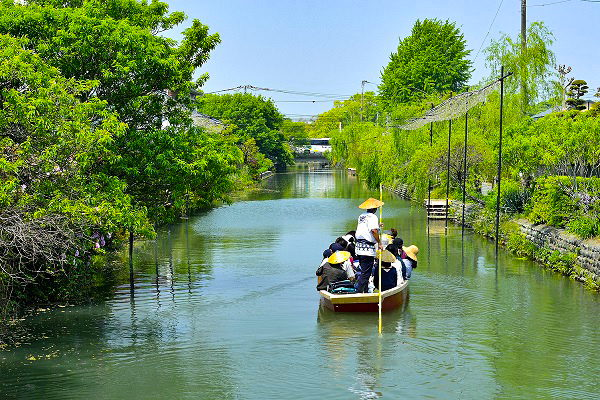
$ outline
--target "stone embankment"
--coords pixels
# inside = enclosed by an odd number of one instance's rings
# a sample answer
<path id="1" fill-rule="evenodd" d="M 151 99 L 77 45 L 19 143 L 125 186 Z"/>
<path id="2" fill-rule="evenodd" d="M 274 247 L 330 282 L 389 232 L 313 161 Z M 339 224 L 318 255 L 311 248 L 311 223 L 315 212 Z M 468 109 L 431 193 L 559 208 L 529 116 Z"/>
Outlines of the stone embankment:
<path id="1" fill-rule="evenodd" d="M 569 233 L 564 230 L 542 224 L 538 225 L 534 225 L 524 218 L 517 221 L 521 232 L 525 235 L 526 239 L 533 243 L 539 248 L 549 249 L 553 251 L 557 250 L 562 253 L 573 253 L 577 255 L 577 264 L 592 273 L 596 278 L 600 278 L 600 241 L 593 239 L 583 240 Z"/>
<path id="2" fill-rule="evenodd" d="M 525 219 L 520 219 L 516 221 L 522 234 L 539 249 L 546 249 L 566 254 L 571 253 L 577 256 L 576 263 L 582 268 L 590 272 L 596 280 L 600 280 L 600 240 L 594 239 L 581 239 L 565 230 L 541 224 L 535 225 Z M 449 216 L 455 223 L 462 224 L 462 201 L 452 200 L 448 203 L 450 207 Z M 465 225 L 470 227 L 470 221 L 481 211 L 481 207 L 472 203 L 466 203 L 465 208 Z M 399 184 L 392 188 L 388 187 L 387 189 L 408 200 L 414 200 L 412 194 L 408 189 L 407 185 Z"/>

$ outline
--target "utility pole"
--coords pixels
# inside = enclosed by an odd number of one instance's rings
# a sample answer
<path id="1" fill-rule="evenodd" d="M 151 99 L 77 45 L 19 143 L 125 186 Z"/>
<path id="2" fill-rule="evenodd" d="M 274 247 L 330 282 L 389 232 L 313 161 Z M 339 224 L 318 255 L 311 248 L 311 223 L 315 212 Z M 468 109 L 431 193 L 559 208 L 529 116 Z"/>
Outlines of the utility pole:
<path id="1" fill-rule="evenodd" d="M 361 83 L 362 88 L 361 93 L 361 121 L 363 121 L 363 114 L 364 96 L 364 85 L 369 82 L 365 80 L 364 79 Z"/>
<path id="2" fill-rule="evenodd" d="M 522 52 L 521 56 L 524 58 L 526 51 L 526 4 L 526 0 L 521 0 L 521 48 Z M 528 103 L 528 98 L 525 76 L 525 66 L 523 66 L 521 73 L 521 78 L 522 110 L 521 110 L 524 114 L 526 111 L 526 107 Z"/>
<path id="3" fill-rule="evenodd" d="M 526 0 L 521 0 L 521 27 L 522 47 L 522 51 L 524 52 L 526 48 Z"/>

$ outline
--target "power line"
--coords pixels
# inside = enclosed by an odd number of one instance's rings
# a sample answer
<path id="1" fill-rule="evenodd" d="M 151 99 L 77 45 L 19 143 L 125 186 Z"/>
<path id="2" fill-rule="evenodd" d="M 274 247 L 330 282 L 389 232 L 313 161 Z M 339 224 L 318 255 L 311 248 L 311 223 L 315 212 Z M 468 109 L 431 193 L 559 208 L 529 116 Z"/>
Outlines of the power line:
<path id="1" fill-rule="evenodd" d="M 549 2 L 551 3 L 537 4 L 529 5 L 526 7 L 540 7 L 552 5 L 559 4 L 572 1 L 573 0 L 559 0 L 561 1 Z M 582 2 L 595 3 L 600 3 L 600 0 L 578 0 Z"/>
<path id="2" fill-rule="evenodd" d="M 485 36 L 475 57 L 474 62 L 475 62 L 487 38 L 496 19 L 504 0 L 501 0 L 495 15 Z M 565 1 L 569 1 L 571 0 L 567 0 Z"/>
<path id="3" fill-rule="evenodd" d="M 541 4 L 528 5 L 527 7 L 539 7 L 546 6 L 563 3 L 573 1 L 571 0 L 562 0 L 558 1 L 549 3 Z"/>
<path id="4" fill-rule="evenodd" d="M 333 98 L 349 98 L 353 95 L 336 94 L 316 92 L 301 91 L 281 89 L 267 88 L 256 87 L 251 85 L 241 85 L 236 87 L 210 92 L 205 93 L 208 94 L 213 94 L 232 91 L 250 90 L 251 91 L 266 91 L 273 92 L 282 93 L 301 96 L 320 97 Z"/>
<path id="5" fill-rule="evenodd" d="M 312 103 L 327 102 L 344 101 L 349 99 L 331 99 L 329 100 L 271 100 L 275 103 Z"/>

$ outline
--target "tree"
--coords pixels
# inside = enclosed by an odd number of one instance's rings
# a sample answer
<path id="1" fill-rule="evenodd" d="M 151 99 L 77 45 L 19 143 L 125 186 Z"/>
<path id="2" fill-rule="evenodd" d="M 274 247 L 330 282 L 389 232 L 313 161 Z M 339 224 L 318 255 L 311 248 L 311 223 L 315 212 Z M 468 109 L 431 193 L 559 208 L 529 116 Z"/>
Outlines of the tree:
<path id="1" fill-rule="evenodd" d="M 589 87 L 586 81 L 577 79 L 573 81 L 569 87 L 568 91 L 566 93 L 569 97 L 566 101 L 570 109 L 581 110 L 585 110 L 585 101 L 581 97 L 585 95 L 588 91 Z"/>
<path id="2" fill-rule="evenodd" d="M 28 41 L 0 34 L 0 320 L 7 317 L 6 313 L 14 309 L 12 301 L 15 297 L 25 304 L 41 295 L 41 301 L 48 302 L 80 297 L 93 286 L 93 256 L 104 250 L 116 233 L 131 230 L 151 237 L 152 227 L 148 221 L 145 208 L 134 205 L 123 180 L 105 173 L 106 169 L 119 162 L 119 155 L 112 151 L 114 140 L 126 134 L 126 127 L 107 106 L 106 102 L 95 98 L 82 102 L 78 100 L 82 93 L 92 90 L 97 83 L 64 78 L 56 68 L 44 62 L 39 55 L 24 49 Z"/>
<path id="3" fill-rule="evenodd" d="M 186 202 L 181 200 L 193 191 L 200 205 L 225 196 L 229 174 L 212 174 L 208 169 L 217 165 L 211 160 L 197 160 L 193 157 L 212 153 L 216 147 L 224 151 L 222 160 L 233 166 L 240 156 L 239 151 L 226 144 L 221 145 L 217 136 L 207 136 L 196 130 L 192 130 L 189 108 L 192 102 L 191 95 L 208 77 L 205 73 L 195 82 L 192 75 L 208 59 L 210 52 L 220 41 L 218 34 L 209 35 L 207 27 L 196 20 L 183 33 L 183 40 L 179 43 L 160 34 L 165 31 L 184 22 L 185 16 L 182 12 L 168 13 L 168 4 L 160 1 L 110 0 L 33 0 L 24 5 L 5 0 L 0 7 L 0 32 L 27 38 L 26 48 L 34 51 L 46 62 L 59 70 L 64 77 L 96 82 L 92 86 L 77 93 L 79 100 L 99 99 L 106 102 L 108 109 L 118 113 L 119 119 L 127 124 L 124 134 L 113 138 L 110 149 L 119 156 L 117 163 L 100 166 L 107 175 L 116 177 L 126 183 L 126 191 L 138 209 L 147 208 L 153 223 L 160 224 L 185 211 Z M 210 181 L 199 183 L 197 177 L 204 177 Z M 165 120 L 171 126 L 167 129 L 162 129 Z M 166 97 L 167 90 L 176 94 L 172 97 Z M 216 172 L 223 172 L 220 165 Z"/>
<path id="4" fill-rule="evenodd" d="M 434 92 L 459 91 L 465 86 L 471 75 L 470 69 L 472 64 L 466 57 L 471 53 L 466 48 L 466 42 L 463 35 L 455 25 L 447 20 L 443 22 L 436 19 L 426 19 L 422 21 L 418 19 L 413 27 L 411 35 L 401 40 L 396 53 L 391 54 L 390 61 L 382 73 L 379 91 L 385 105 L 388 109 L 397 104 L 410 101 L 421 96 L 423 92 L 430 93 Z"/>
<path id="5" fill-rule="evenodd" d="M 519 93 L 521 97 L 521 113 L 531 112 L 540 100 L 544 100 L 557 95 L 553 90 L 552 79 L 555 75 L 552 68 L 555 63 L 555 54 L 549 49 L 553 42 L 553 35 L 542 22 L 533 22 L 528 30 L 527 46 L 523 52 L 520 34 L 515 40 L 505 34 L 497 41 L 492 40 L 490 46 L 484 51 L 487 53 L 486 64 L 491 70 L 490 80 L 496 80 L 500 74 L 501 66 L 504 66 L 505 72 L 513 72 L 513 77 L 505 81 L 504 89 L 506 94 L 514 94 Z M 526 91 L 520 92 L 525 87 Z"/>
<path id="6" fill-rule="evenodd" d="M 284 120 L 272 101 L 259 96 L 243 93 L 219 95 L 209 94 L 198 99 L 197 106 L 199 112 L 221 120 L 234 126 L 232 132 L 238 136 L 238 144 L 241 144 L 252 138 L 261 153 L 265 155 L 280 170 L 293 163 L 293 155 L 281 128 Z"/>

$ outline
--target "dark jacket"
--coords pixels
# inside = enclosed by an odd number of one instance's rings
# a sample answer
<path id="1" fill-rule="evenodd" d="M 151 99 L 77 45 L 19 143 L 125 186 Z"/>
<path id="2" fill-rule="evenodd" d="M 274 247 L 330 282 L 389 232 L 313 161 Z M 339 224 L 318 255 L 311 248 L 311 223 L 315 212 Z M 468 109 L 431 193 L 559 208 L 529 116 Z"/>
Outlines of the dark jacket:
<path id="1" fill-rule="evenodd" d="M 397 273 L 396 268 L 392 267 L 386 270 L 386 269 L 382 267 L 382 272 L 381 281 L 382 291 L 390 289 L 397 286 Z M 379 279 L 378 277 L 379 267 L 374 268 L 375 272 L 374 277 L 374 285 L 378 288 Z"/>
<path id="2" fill-rule="evenodd" d="M 321 276 L 322 278 L 321 282 L 317 286 L 317 290 L 327 290 L 328 284 L 348 279 L 346 272 L 342 269 L 340 264 L 330 264 L 327 262 L 319 267 L 316 272 L 316 276 Z"/>

